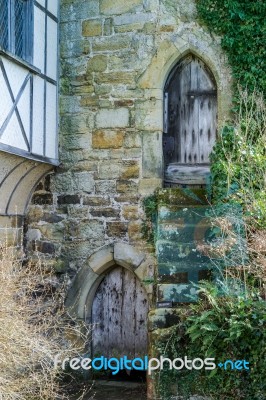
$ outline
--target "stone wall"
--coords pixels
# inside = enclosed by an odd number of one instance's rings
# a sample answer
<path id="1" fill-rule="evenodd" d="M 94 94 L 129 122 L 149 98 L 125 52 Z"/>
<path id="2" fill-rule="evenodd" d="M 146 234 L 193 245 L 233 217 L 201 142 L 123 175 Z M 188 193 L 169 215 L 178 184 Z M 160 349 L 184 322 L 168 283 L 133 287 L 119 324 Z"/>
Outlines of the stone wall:
<path id="1" fill-rule="evenodd" d="M 192 52 L 201 57 L 211 69 L 217 81 L 218 93 L 219 122 L 228 114 L 230 99 L 230 79 L 225 57 L 220 48 L 220 39 L 211 34 L 197 22 L 196 8 L 193 1 L 169 0 L 111 0 L 61 0 L 61 45 L 60 126 L 60 155 L 61 165 L 51 177 L 37 187 L 28 215 L 27 225 L 28 250 L 37 250 L 58 262 L 60 270 L 76 271 L 88 256 L 101 246 L 118 241 L 127 242 L 143 249 L 148 247 L 141 239 L 141 221 L 143 217 L 140 199 L 162 185 L 162 152 L 163 86 L 168 74 L 175 63 L 187 53 Z"/>
<path id="2" fill-rule="evenodd" d="M 142 199 L 162 185 L 163 88 L 168 75 L 175 64 L 183 57 L 191 52 L 203 60 L 213 72 L 217 85 L 218 107 L 218 126 L 228 116 L 230 107 L 230 73 L 225 55 L 221 51 L 219 38 L 198 23 L 194 0 L 61 0 L 61 21 L 60 32 L 61 54 L 60 103 L 60 166 L 39 184 L 32 198 L 26 221 L 26 245 L 28 256 L 45 258 L 64 277 L 74 278 L 79 270 L 89 268 L 88 276 L 95 275 L 88 260 L 101 249 L 119 242 L 128 244 L 143 254 L 145 267 L 139 277 L 152 281 L 156 274 L 155 261 L 151 256 L 151 247 L 142 239 L 141 226 L 143 218 Z M 149 325 L 152 332 L 179 318 L 173 310 L 157 309 L 151 312 Z M 150 301 L 153 308 L 157 299 L 155 295 Z M 156 291 L 149 287 L 150 299 Z M 146 277 L 146 270 L 155 275 Z M 149 392 L 153 392 L 153 385 L 151 380 Z"/>

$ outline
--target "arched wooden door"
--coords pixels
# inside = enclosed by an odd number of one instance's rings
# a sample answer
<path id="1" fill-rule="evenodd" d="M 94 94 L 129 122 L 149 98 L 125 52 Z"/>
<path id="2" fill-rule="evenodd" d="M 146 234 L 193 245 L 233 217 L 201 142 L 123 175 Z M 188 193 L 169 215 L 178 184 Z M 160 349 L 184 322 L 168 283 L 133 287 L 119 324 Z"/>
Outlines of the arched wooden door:
<path id="1" fill-rule="evenodd" d="M 215 142 L 216 137 L 217 111 L 217 93 L 215 80 L 211 72 L 205 64 L 199 59 L 193 55 L 189 55 L 182 60 L 172 71 L 169 76 L 165 86 L 164 101 L 164 138 L 163 142 L 164 148 L 165 180 L 174 183 L 178 176 L 182 175 L 182 171 L 191 171 L 194 175 L 208 167 L 209 163 L 209 156 Z"/>
<path id="2" fill-rule="evenodd" d="M 148 300 L 146 292 L 137 278 L 132 272 L 122 267 L 117 266 L 110 271 L 105 277 L 97 289 L 92 306 L 92 323 L 93 327 L 92 336 L 92 354 L 94 357 L 100 355 L 107 357 L 121 357 L 126 356 L 132 359 L 136 357 L 144 357 L 147 353 L 147 326 Z"/>

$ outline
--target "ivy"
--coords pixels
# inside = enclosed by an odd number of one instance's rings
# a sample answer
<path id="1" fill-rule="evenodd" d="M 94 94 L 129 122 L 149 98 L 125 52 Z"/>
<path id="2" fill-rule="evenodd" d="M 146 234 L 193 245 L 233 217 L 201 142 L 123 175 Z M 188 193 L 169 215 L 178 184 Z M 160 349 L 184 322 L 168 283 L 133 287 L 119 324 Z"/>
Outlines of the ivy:
<path id="1" fill-rule="evenodd" d="M 199 17 L 201 21 L 207 25 L 210 31 L 221 36 L 221 46 L 226 51 L 231 68 L 234 80 L 235 105 L 233 119 L 229 125 L 224 126 L 211 155 L 211 163 L 213 200 L 216 204 L 222 201 L 232 201 L 242 204 L 246 216 L 255 217 L 252 221 L 257 227 L 266 228 L 266 209 L 265 205 L 266 197 L 264 176 L 266 172 L 265 140 L 266 134 L 265 130 L 266 114 L 265 104 L 266 90 L 266 17 L 266 2 L 262 0 L 249 1 L 245 0 L 196 0 Z"/>
<path id="2" fill-rule="evenodd" d="M 221 46 L 227 53 L 229 62 L 231 66 L 235 83 L 239 83 L 243 88 L 247 88 L 250 93 L 255 89 L 266 96 L 266 76 L 265 72 L 266 68 L 266 2 L 262 0 L 249 1 L 245 0 L 197 0 L 197 7 L 199 16 L 202 22 L 206 24 L 212 32 L 222 36 Z"/>
<path id="3" fill-rule="evenodd" d="M 148 243 L 152 245 L 154 248 L 156 237 L 156 227 L 155 229 L 158 207 L 158 193 L 157 190 L 154 194 L 147 197 L 143 199 L 143 207 L 145 214 L 145 219 L 142 223 L 142 227 L 141 229 L 143 237 L 144 238 L 146 239 Z"/>

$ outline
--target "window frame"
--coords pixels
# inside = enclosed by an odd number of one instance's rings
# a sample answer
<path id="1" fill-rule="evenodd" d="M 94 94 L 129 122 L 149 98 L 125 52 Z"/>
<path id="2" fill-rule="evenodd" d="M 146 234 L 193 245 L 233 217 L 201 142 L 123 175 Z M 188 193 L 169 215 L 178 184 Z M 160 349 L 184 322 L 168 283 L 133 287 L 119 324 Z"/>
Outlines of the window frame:
<path id="1" fill-rule="evenodd" d="M 7 0 L 7 12 L 8 16 L 7 31 L 7 43 L 6 47 L 0 40 L 0 46 L 2 50 L 8 52 L 14 56 L 29 63 L 32 63 L 33 57 L 33 0 L 11 0 Z M 21 53 L 18 52 L 16 48 L 16 22 L 15 7 L 17 1 L 25 3 L 23 6 L 23 16 L 22 20 L 24 25 L 20 34 L 22 38 L 22 44 L 23 48 Z"/>

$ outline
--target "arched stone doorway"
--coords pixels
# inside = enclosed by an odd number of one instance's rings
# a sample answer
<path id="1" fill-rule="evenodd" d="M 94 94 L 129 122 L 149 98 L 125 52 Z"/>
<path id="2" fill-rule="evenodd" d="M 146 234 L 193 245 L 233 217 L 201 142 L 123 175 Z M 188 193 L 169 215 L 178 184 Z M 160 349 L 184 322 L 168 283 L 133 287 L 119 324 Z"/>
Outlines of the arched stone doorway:
<path id="1" fill-rule="evenodd" d="M 148 311 L 152 300 L 153 284 L 143 284 L 142 280 L 151 279 L 154 275 L 155 260 L 149 255 L 143 253 L 132 246 L 125 243 L 116 243 L 112 245 L 105 246 L 91 255 L 76 276 L 67 296 L 66 305 L 72 315 L 95 325 L 94 337 L 95 343 L 91 345 L 95 355 L 105 349 L 105 354 L 116 357 L 117 353 L 129 356 L 145 356 L 148 347 L 147 330 Z M 117 347 L 106 337 L 111 326 L 115 335 L 118 333 L 124 341 L 115 355 L 113 350 Z M 103 328 L 101 324 L 103 318 L 105 322 Z M 98 337 L 102 333 L 104 340 Z M 126 333 L 128 327 L 128 336 Z"/>
<path id="2" fill-rule="evenodd" d="M 212 73 L 204 62 L 194 55 L 190 54 L 179 61 L 170 73 L 166 82 L 164 92 L 164 130 L 163 141 L 164 163 L 164 174 L 165 186 L 177 186 L 184 183 L 195 185 L 205 184 L 205 178 L 209 171 L 209 166 L 210 162 L 209 157 L 216 139 L 217 129 L 217 86 L 214 77 Z"/>
<path id="3" fill-rule="evenodd" d="M 91 313 L 92 329 L 92 356 L 104 356 L 108 358 L 114 357 L 118 358 L 126 356 L 130 359 L 147 356 L 148 347 L 147 338 L 148 340 L 147 329 L 148 303 L 147 294 L 136 275 L 132 271 L 120 266 L 116 265 L 110 270 L 109 270 L 97 288 L 93 301 Z"/>

